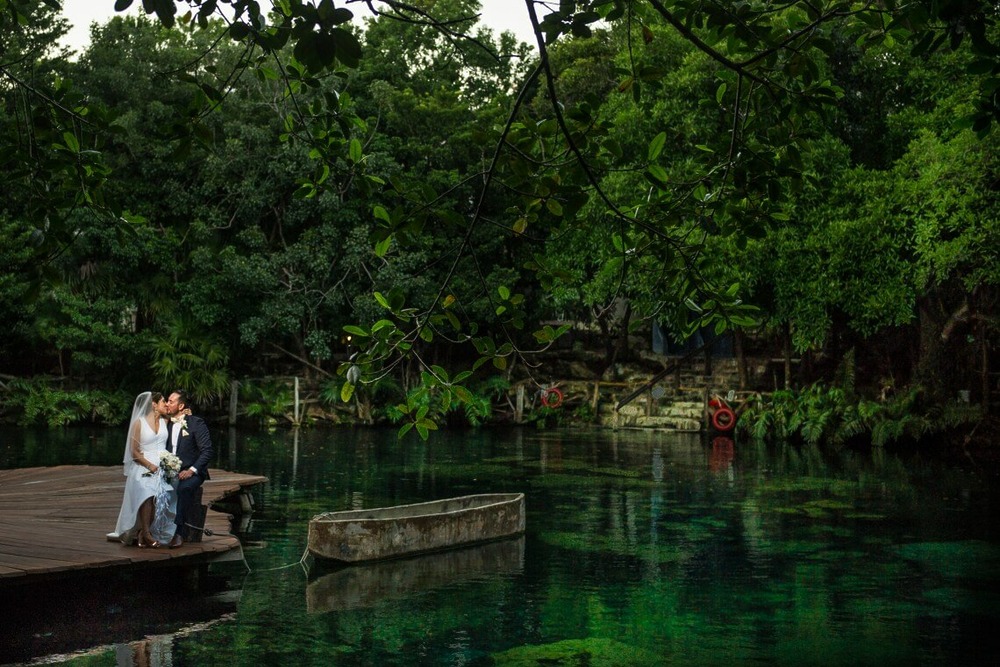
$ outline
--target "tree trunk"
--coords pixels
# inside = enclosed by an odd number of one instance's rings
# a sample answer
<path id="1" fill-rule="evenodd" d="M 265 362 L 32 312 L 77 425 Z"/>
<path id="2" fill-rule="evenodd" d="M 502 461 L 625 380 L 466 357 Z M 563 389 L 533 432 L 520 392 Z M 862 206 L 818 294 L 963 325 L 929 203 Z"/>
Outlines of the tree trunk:
<path id="1" fill-rule="evenodd" d="M 978 323 L 978 339 L 980 346 L 980 350 L 981 366 L 980 371 L 981 401 L 982 413 L 984 416 L 989 414 L 990 408 L 989 355 L 989 349 L 987 340 L 988 330 L 985 320 L 980 319 Z"/>
<path id="2" fill-rule="evenodd" d="M 918 307 L 920 334 L 920 351 L 915 378 L 925 389 L 928 399 L 933 403 L 940 403 L 953 398 L 955 389 L 969 388 L 967 384 L 956 386 L 956 380 L 968 381 L 969 348 L 965 345 L 956 343 L 960 338 L 957 334 L 969 318 L 969 307 L 967 298 L 949 312 L 938 294 L 919 301 Z"/>

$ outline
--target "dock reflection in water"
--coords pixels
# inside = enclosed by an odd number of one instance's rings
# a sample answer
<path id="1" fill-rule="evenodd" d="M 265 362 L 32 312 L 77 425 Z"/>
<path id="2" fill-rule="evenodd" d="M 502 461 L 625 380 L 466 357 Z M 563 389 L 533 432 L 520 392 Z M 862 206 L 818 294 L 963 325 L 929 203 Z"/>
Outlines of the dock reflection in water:
<path id="1" fill-rule="evenodd" d="M 362 565 L 347 566 L 333 571 L 314 572 L 306 588 L 307 611 L 311 614 L 373 607 L 381 602 L 463 582 L 523 573 L 525 538 L 521 536 L 512 539 L 435 553 Z"/>
<path id="2" fill-rule="evenodd" d="M 69 586 L 61 581 L 26 587 L 12 587 L 4 590 L 0 608 L 2 627 L 0 631 L 0 664 L 24 662 L 40 656 L 99 654 L 108 650 L 132 652 L 135 659 L 119 664 L 170 664 L 169 660 L 143 660 L 150 656 L 150 637 L 157 638 L 155 656 L 169 654 L 171 641 L 176 637 L 198 632 L 235 617 L 242 594 L 241 588 L 230 587 L 215 593 L 196 592 L 186 593 L 177 589 L 180 577 L 171 570 L 161 570 L 158 577 L 136 580 L 130 585 L 123 585 L 119 578 L 95 576 Z M 216 587 L 224 586 L 216 581 Z"/>

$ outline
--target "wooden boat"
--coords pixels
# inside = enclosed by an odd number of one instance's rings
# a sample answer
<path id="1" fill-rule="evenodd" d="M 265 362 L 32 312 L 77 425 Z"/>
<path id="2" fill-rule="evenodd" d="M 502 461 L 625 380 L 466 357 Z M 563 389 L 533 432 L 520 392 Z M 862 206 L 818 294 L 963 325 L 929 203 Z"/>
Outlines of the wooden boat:
<path id="1" fill-rule="evenodd" d="M 344 563 L 356 563 L 389 559 L 494 540 L 523 533 L 525 528 L 525 506 L 523 493 L 510 494 L 479 494 L 392 507 L 324 513 L 313 517 L 308 526 L 308 552 L 317 558 Z"/>

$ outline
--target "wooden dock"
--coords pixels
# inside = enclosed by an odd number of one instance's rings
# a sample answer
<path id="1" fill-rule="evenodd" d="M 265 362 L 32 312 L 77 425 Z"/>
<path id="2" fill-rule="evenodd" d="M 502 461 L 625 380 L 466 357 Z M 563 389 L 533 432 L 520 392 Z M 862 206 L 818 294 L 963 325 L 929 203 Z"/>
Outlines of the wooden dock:
<path id="1" fill-rule="evenodd" d="M 266 481 L 265 477 L 211 470 L 212 478 L 203 485 L 203 503 L 209 507 L 205 526 L 215 534 L 204 536 L 201 542 L 188 542 L 178 549 L 129 547 L 107 540 L 107 534 L 114 529 L 120 508 L 125 482 L 121 467 L 58 466 L 54 467 L 0 470 L 0 587 L 60 577 L 112 572 L 122 568 L 132 569 L 166 565 L 198 565 L 243 554 L 238 538 L 230 534 L 229 515 L 211 509 L 213 504 Z"/>

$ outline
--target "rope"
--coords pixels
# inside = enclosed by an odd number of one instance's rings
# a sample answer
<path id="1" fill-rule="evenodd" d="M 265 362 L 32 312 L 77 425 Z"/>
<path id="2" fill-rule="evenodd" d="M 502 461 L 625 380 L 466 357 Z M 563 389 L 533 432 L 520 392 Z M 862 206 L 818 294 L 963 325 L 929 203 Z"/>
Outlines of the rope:
<path id="1" fill-rule="evenodd" d="M 308 576 L 308 567 L 306 563 L 309 553 L 307 547 L 303 553 L 302 557 L 298 561 L 280 566 L 259 570 L 261 572 L 267 572 L 281 570 L 289 568 L 299 564 Z M 244 563 L 246 563 L 245 555 L 244 557 Z M 249 565 L 247 565 L 249 571 Z"/>

